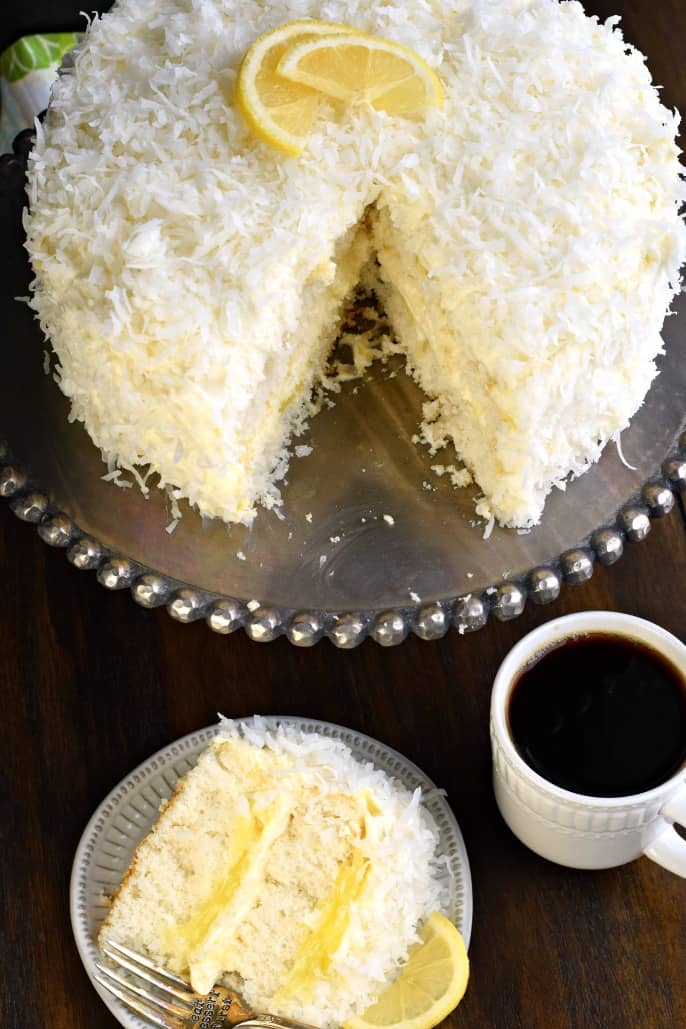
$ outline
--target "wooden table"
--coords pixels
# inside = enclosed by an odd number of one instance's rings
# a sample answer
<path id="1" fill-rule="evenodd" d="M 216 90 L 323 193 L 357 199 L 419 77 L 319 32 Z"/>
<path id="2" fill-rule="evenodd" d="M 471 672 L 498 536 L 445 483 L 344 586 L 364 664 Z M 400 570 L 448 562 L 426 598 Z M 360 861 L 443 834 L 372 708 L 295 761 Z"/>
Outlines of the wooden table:
<path id="1" fill-rule="evenodd" d="M 655 523 L 645 543 L 628 545 L 623 561 L 609 569 L 597 568 L 589 584 L 565 588 L 559 602 L 505 624 L 493 622 L 477 634 L 426 644 L 413 637 L 399 648 L 384 650 L 369 640 L 356 651 L 342 652 L 326 642 L 309 651 L 297 650 L 283 639 L 268 645 L 253 644 L 241 632 L 227 638 L 212 635 L 202 623 L 181 627 L 161 611 L 143 611 L 125 594 L 110 594 L 42 543 L 35 532 L 0 505 L 0 679 L 4 709 L 0 886 L 3 908 L 1 946 L 4 986 L 0 993 L 0 1024 L 11 1029 L 112 1029 L 116 1024 L 94 993 L 78 959 L 69 924 L 68 889 L 71 860 L 82 829 L 98 802 L 131 768 L 172 739 L 214 721 L 218 710 L 231 717 L 256 713 L 298 714 L 338 722 L 377 737 L 410 757 L 447 791 L 465 836 L 473 871 L 475 916 L 471 950 L 472 980 L 464 1003 L 444 1025 L 461 1029 L 677 1029 L 686 1026 L 686 883 L 645 859 L 620 869 L 597 873 L 569 871 L 538 858 L 512 836 L 497 813 L 491 790 L 487 715 L 491 682 L 501 658 L 526 631 L 557 614 L 593 608 L 627 611 L 653 620 L 685 639 L 686 518 L 682 501 L 668 518 Z M 686 73 L 681 55 L 686 16 L 679 0 L 590 3 L 602 15 L 624 10 L 627 36 L 648 52 L 656 79 L 667 84 L 665 100 L 686 110 Z M 10 0 L 11 14 L 2 13 L 0 46 L 28 30 L 77 24 L 78 0 L 35 0 L 31 7 Z"/>

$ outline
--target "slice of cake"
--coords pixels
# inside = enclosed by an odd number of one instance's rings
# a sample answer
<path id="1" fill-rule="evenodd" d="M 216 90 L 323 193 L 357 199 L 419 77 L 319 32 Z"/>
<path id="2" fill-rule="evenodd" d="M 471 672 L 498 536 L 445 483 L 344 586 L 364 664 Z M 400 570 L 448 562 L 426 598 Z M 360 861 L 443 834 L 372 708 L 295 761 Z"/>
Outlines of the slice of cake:
<path id="1" fill-rule="evenodd" d="M 373 1002 L 397 973 L 425 918 L 444 901 L 438 876 L 437 829 L 419 799 L 383 773 L 356 761 L 346 746 L 322 736 L 288 729 L 268 730 L 258 719 L 244 727 L 228 721 L 163 809 L 156 825 L 139 847 L 99 934 L 150 955 L 155 961 L 188 979 L 198 993 L 207 993 L 218 980 L 237 989 L 252 1010 L 280 1013 L 318 1025 L 338 1025 Z"/>
<path id="2" fill-rule="evenodd" d="M 543 0 L 437 0 L 428 6 L 373 0 L 361 7 L 346 0 L 197 0 L 120 0 L 109 15 L 93 22 L 72 71 L 59 80 L 30 160 L 27 245 L 36 275 L 31 303 L 58 357 L 58 382 L 109 465 L 133 470 L 147 464 L 150 476 L 209 515 L 249 524 L 258 505 L 278 505 L 291 435 L 302 428 L 336 330 L 342 301 L 370 253 L 378 256 L 381 292 L 411 371 L 428 397 L 421 434 L 431 450 L 453 444 L 484 493 L 478 511 L 511 526 L 537 523 L 549 490 L 589 467 L 640 406 L 655 374 L 661 327 L 678 282 L 686 238 L 678 207 L 684 194 L 675 137 L 679 117 L 662 106 L 641 54 L 625 44 L 615 22 L 586 17 L 580 4 Z M 417 118 L 393 117 L 360 102 L 340 111 L 323 104 L 300 157 L 288 157 L 256 137 L 235 105 L 235 83 L 241 60 L 258 35 L 294 18 L 339 22 L 413 48 L 439 76 L 445 101 Z"/>

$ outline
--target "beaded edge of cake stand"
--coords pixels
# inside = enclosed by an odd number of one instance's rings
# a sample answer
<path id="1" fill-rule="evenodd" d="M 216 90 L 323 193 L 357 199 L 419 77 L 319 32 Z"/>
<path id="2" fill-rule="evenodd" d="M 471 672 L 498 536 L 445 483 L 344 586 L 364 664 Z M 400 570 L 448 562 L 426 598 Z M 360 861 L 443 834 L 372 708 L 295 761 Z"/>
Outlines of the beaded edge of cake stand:
<path id="1" fill-rule="evenodd" d="M 462 634 L 482 629 L 491 614 L 500 621 L 510 621 L 523 613 L 527 600 L 540 606 L 557 600 L 563 582 L 575 586 L 591 579 L 595 561 L 610 566 L 622 556 L 625 541 L 641 542 L 651 530 L 651 519 L 666 516 L 675 506 L 675 493 L 686 493 L 686 431 L 681 432 L 676 451 L 663 461 L 661 471 L 620 508 L 612 524 L 598 529 L 580 544 L 563 552 L 556 560 L 479 591 L 419 605 L 368 611 L 327 612 L 316 610 L 300 611 L 265 605 L 252 609 L 242 600 L 212 593 L 170 578 L 108 548 L 82 531 L 69 516 L 52 506 L 48 498 L 13 459 L 8 442 L 0 439 L 0 496 L 8 499 L 13 513 L 23 521 L 35 525 L 42 540 L 50 546 L 65 549 L 68 561 L 79 570 L 95 570 L 98 581 L 109 590 L 129 589 L 135 601 L 145 608 L 165 607 L 172 618 L 184 624 L 204 619 L 211 630 L 227 636 L 240 628 L 255 642 L 271 642 L 284 634 L 295 646 L 310 647 L 326 637 L 338 648 L 353 649 L 369 636 L 382 646 L 400 645 L 411 632 L 423 640 L 441 639 L 452 627 Z M 14 140 L 14 153 L 0 156 L 0 178 L 24 177 L 26 159 L 33 142 L 33 130 L 25 130 Z"/>
<path id="2" fill-rule="evenodd" d="M 686 432 L 681 433 L 677 451 L 662 463 L 662 476 L 649 480 L 638 494 L 620 508 L 613 524 L 597 529 L 588 540 L 562 553 L 558 559 L 514 578 L 469 594 L 410 607 L 349 612 L 300 611 L 265 605 L 252 609 L 242 600 L 208 592 L 162 575 L 127 557 L 119 555 L 81 531 L 68 515 L 52 507 L 47 496 L 32 484 L 19 466 L 12 460 L 8 443 L 0 440 L 0 496 L 9 500 L 10 508 L 20 520 L 35 525 L 42 540 L 50 546 L 65 549 L 68 562 L 78 569 L 95 571 L 97 579 L 108 590 L 129 589 L 135 601 L 145 609 L 165 606 L 170 616 L 183 624 L 203 619 L 214 632 L 227 636 L 240 628 L 255 642 L 269 642 L 283 635 L 296 646 L 310 647 L 325 637 L 341 649 L 355 648 L 368 636 L 383 646 L 399 645 L 411 632 L 423 640 L 439 640 L 453 627 L 462 635 L 485 627 L 490 614 L 500 621 L 509 621 L 523 613 L 527 600 L 539 606 L 557 600 L 563 583 L 578 585 L 590 580 L 596 561 L 609 566 L 622 557 L 625 541 L 640 542 L 650 533 L 651 519 L 665 516 L 675 507 L 675 493 L 686 493 Z"/>

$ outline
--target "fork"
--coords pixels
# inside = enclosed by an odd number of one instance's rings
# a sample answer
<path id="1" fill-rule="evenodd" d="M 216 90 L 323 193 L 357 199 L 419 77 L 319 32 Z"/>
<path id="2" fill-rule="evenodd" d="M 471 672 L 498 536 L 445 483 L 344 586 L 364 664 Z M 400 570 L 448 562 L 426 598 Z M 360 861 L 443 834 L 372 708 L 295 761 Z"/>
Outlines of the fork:
<path id="1" fill-rule="evenodd" d="M 194 992 L 185 980 L 156 965 L 146 957 L 110 939 L 101 945 L 101 951 L 110 964 L 95 961 L 97 972 L 93 977 L 97 983 L 152 1025 L 165 1029 L 230 1029 L 235 1026 L 256 1029 L 315 1029 L 302 1023 L 263 1013 L 258 1014 L 247 1009 L 239 995 L 228 988 L 216 985 L 206 996 Z"/>

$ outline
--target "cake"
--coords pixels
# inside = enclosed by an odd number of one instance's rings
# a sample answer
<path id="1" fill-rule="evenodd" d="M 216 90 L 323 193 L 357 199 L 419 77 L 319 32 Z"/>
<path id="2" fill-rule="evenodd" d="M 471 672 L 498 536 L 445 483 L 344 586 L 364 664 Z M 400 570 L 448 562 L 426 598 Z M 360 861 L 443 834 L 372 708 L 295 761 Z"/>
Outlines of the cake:
<path id="1" fill-rule="evenodd" d="M 386 307 L 409 371 L 427 396 L 418 436 L 432 452 L 452 444 L 482 490 L 478 513 L 522 528 L 539 522 L 548 492 L 585 471 L 638 410 L 656 373 L 663 321 L 678 285 L 686 238 L 678 207 L 684 195 L 676 139 L 678 115 L 662 106 L 642 55 L 624 42 L 615 18 L 602 25 L 577 3 L 552 0 L 437 0 L 417 6 L 386 0 L 120 0 L 109 14 L 93 21 L 72 69 L 59 79 L 29 162 L 27 245 L 35 273 L 30 302 L 57 357 L 56 379 L 114 475 L 119 467 L 187 499 L 202 514 L 249 525 L 259 505 L 278 506 L 292 437 L 303 428 L 338 325 L 342 303 L 366 266 Z M 340 117 L 323 110 L 300 157 L 287 157 L 256 137 L 233 102 L 237 68 L 256 36 L 296 17 L 338 22 L 412 47 L 438 74 L 445 96 L 443 106 L 413 118 L 394 117 L 355 103 Z"/>
<path id="2" fill-rule="evenodd" d="M 337 1025 L 368 1007 L 396 975 L 427 916 L 444 904 L 445 874 L 437 853 L 438 831 L 417 790 L 414 794 L 373 766 L 357 761 L 341 741 L 288 728 L 271 729 L 258 719 L 245 723 L 223 722 L 219 734 L 180 783 L 148 836 L 141 842 L 100 931 L 100 940 L 123 943 L 188 980 L 198 993 L 207 993 L 219 979 L 235 989 L 251 1010 L 280 1014 L 321 1026 Z"/>

